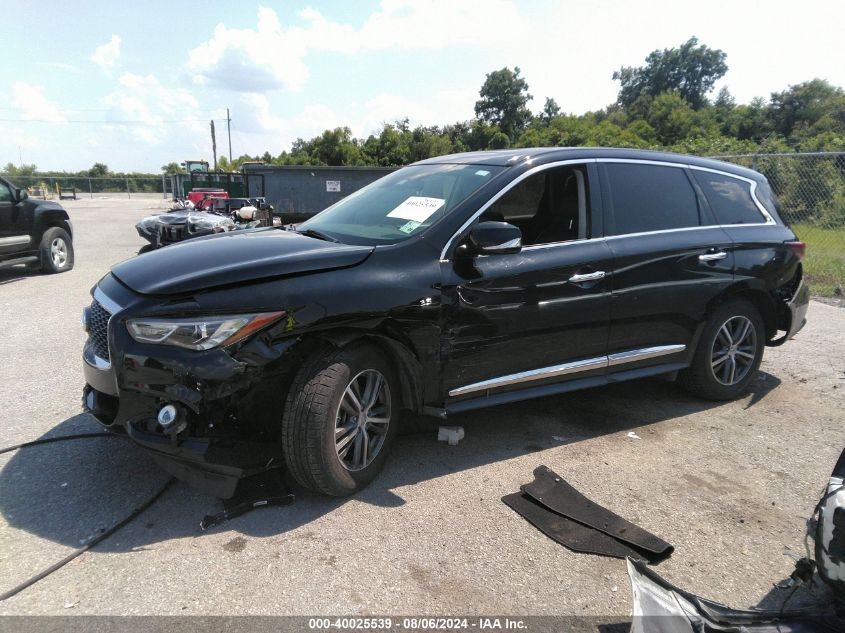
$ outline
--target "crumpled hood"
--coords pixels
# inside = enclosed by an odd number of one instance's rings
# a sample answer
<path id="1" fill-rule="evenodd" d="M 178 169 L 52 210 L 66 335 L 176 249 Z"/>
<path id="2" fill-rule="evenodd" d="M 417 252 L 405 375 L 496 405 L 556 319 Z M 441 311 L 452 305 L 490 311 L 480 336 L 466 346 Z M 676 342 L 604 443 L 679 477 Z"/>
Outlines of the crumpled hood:
<path id="1" fill-rule="evenodd" d="M 361 263 L 375 248 L 370 246 L 351 246 L 324 241 L 279 229 L 266 228 L 226 233 L 189 240 L 132 258 L 113 267 L 112 274 L 128 287 L 141 294 L 164 295 L 189 293 L 224 285 L 237 284 L 276 277 L 348 267 Z"/>

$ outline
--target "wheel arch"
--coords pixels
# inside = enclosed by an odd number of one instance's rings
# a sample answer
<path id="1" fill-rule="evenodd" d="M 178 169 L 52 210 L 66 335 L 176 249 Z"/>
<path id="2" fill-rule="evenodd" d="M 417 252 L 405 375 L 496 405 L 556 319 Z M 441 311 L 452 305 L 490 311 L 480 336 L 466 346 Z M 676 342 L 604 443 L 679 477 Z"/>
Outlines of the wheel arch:
<path id="1" fill-rule="evenodd" d="M 763 320 L 766 332 L 765 340 L 769 341 L 776 336 L 778 329 L 778 317 L 775 302 L 769 293 L 762 289 L 742 284 L 732 286 L 716 297 L 708 305 L 707 312 L 708 316 L 721 306 L 730 301 L 740 299 L 748 300 L 758 310 Z"/>
<path id="2" fill-rule="evenodd" d="M 387 326 L 375 329 L 340 328 L 303 335 L 297 348 L 304 349 L 322 343 L 338 348 L 343 348 L 357 342 L 367 342 L 381 350 L 387 357 L 399 377 L 401 404 L 403 408 L 416 412 L 422 412 L 424 400 L 424 390 L 423 367 L 410 342 L 400 332 Z"/>

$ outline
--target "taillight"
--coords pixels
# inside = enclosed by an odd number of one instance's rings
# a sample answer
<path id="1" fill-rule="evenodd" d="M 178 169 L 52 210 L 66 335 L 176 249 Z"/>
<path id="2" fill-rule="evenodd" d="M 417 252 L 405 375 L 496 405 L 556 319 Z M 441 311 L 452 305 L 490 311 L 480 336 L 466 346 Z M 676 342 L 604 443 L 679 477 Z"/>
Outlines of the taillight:
<path id="1" fill-rule="evenodd" d="M 805 257 L 806 245 L 803 241 L 794 240 L 796 241 L 788 241 L 784 244 L 789 247 L 801 261 Z"/>

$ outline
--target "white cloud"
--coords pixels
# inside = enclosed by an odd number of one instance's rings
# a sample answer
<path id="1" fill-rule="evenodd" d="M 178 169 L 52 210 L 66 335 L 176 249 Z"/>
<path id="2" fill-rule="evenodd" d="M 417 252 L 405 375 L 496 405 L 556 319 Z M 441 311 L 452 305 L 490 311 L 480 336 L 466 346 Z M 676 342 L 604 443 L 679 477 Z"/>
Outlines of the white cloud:
<path id="1" fill-rule="evenodd" d="M 113 34 L 108 42 L 96 48 L 90 59 L 102 69 L 107 72 L 109 72 L 114 69 L 120 56 L 120 51 L 121 39 L 118 35 Z"/>
<path id="2" fill-rule="evenodd" d="M 312 138 L 327 129 L 348 125 L 346 114 L 342 115 L 322 104 L 309 104 L 293 117 L 280 117 L 273 114 L 271 105 L 266 95 L 253 93 L 241 95 L 239 106 L 233 111 L 233 144 L 236 148 L 236 156 L 244 153 L 259 154 L 268 150 L 275 153 L 288 148 L 296 138 Z"/>
<path id="3" fill-rule="evenodd" d="M 151 144 L 164 143 L 175 131 L 200 133 L 205 127 L 202 121 L 178 121 L 186 118 L 186 113 L 195 112 L 199 106 L 198 100 L 185 89 L 165 87 L 153 74 L 143 75 L 123 73 L 118 80 L 120 89 L 104 97 L 104 104 L 110 107 L 110 111 L 106 118 L 115 122 L 111 129 L 117 130 L 122 125 L 133 140 Z M 133 124 L 123 124 L 122 121 L 131 121 Z"/>
<path id="4" fill-rule="evenodd" d="M 14 83 L 12 87 L 12 98 L 11 105 L 19 110 L 20 117 L 25 120 L 54 122 L 61 123 L 67 120 L 56 104 L 52 102 L 45 96 L 43 87 L 19 81 Z"/>
<path id="5" fill-rule="evenodd" d="M 304 59 L 310 51 L 333 52 L 347 55 L 368 50 L 437 50 L 448 46 L 472 44 L 495 48 L 522 22 L 515 4 L 508 0 L 487 0 L 482 6 L 471 0 L 432 0 L 425 2 L 410 0 L 382 0 L 379 9 L 369 16 L 360 28 L 326 19 L 319 11 L 309 7 L 302 10 L 298 14 L 304 25 L 284 28 L 275 10 L 259 6 L 257 24 L 255 29 L 231 29 L 221 22 L 216 26 L 212 37 L 189 52 L 187 69 L 195 74 L 194 83 L 214 82 L 221 87 L 244 92 L 255 92 L 279 89 L 299 90 L 309 77 L 309 71 Z"/>
<path id="6" fill-rule="evenodd" d="M 473 110 L 474 103 L 477 98 L 477 91 L 473 88 L 437 91 L 423 100 L 410 98 L 395 94 L 381 93 L 366 102 L 360 119 L 361 123 L 353 129 L 358 136 L 366 136 L 378 130 L 383 123 L 392 123 L 407 116 L 411 127 L 441 125 L 455 121 L 469 118 Z"/>

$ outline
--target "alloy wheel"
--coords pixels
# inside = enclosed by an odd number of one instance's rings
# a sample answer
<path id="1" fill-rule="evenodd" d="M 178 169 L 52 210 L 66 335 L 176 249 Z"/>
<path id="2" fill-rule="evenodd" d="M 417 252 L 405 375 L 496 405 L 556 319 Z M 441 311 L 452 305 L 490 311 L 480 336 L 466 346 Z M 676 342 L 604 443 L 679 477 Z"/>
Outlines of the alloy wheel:
<path id="1" fill-rule="evenodd" d="M 348 384 L 341 399 L 336 416 L 335 437 L 336 451 L 341 464 L 348 470 L 357 471 L 366 468 L 375 458 L 383 447 L 391 419 L 391 402 L 389 386 L 384 376 L 378 370 L 368 369 L 357 374 Z"/>
<path id="2" fill-rule="evenodd" d="M 728 319 L 718 330 L 714 340 L 711 352 L 711 369 L 716 380 L 723 385 L 730 386 L 736 385 L 746 377 L 753 366 L 756 358 L 757 348 L 757 334 L 753 322 L 745 316 L 735 316 Z"/>
<path id="3" fill-rule="evenodd" d="M 65 242 L 62 238 L 54 238 L 50 245 L 50 253 L 53 264 L 58 268 L 64 267 L 67 262 L 68 258 L 67 244 Z"/>

